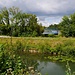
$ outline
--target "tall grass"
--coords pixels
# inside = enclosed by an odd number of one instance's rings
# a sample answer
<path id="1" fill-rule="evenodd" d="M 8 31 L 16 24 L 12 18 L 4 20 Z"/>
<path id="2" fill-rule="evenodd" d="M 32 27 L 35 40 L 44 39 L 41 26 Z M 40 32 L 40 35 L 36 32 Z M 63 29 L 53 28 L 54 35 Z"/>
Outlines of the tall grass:
<path id="1" fill-rule="evenodd" d="M 51 56 L 49 56 L 47 57 L 51 59 L 51 57 L 52 56 L 54 56 L 52 59 L 56 60 L 60 60 L 60 58 L 63 59 L 63 57 L 66 61 L 67 57 L 71 58 L 70 57 L 74 59 L 75 57 L 75 38 L 60 38 L 62 37 L 58 38 L 52 38 L 34 37 L 36 38 L 28 37 L 22 37 L 16 38 L 18 37 L 13 37 L 12 40 L 12 47 L 11 44 L 11 38 L 0 38 L 0 63 L 1 61 L 0 66 L 0 71 L 1 75 L 5 75 L 6 73 L 10 72 L 11 69 L 11 73 L 15 73 L 15 75 L 22 75 L 19 73 L 23 73 L 27 74 L 29 73 L 28 69 L 25 64 L 22 63 L 24 62 L 22 62 L 20 57 L 17 55 L 16 55 L 19 50 L 19 52 L 23 51 L 21 52 L 26 52 L 27 50 L 27 52 L 31 51 L 35 53 L 36 52 L 43 53 L 51 55 Z M 72 74 L 68 74 L 67 72 L 67 75 L 74 75 Z M 55 58 L 54 57 L 57 57 L 57 59 Z M 69 67 L 68 65 L 67 69 Z"/>
<path id="2" fill-rule="evenodd" d="M 61 52 L 65 54 L 68 52 L 69 54 L 74 56 L 75 52 L 75 41 L 74 43 L 75 39 L 75 38 L 63 38 L 65 37 L 61 38 L 62 37 L 58 38 L 48 38 L 50 37 L 47 38 L 43 37 L 45 38 L 41 37 L 34 37 L 36 38 L 30 37 L 24 37 L 26 38 L 22 37 L 18 37 L 20 38 L 14 37 L 12 39 L 12 44 L 13 48 L 15 48 L 17 50 L 23 50 L 21 51 L 25 50 L 24 51 L 28 50 L 33 49 L 37 50 L 41 52 Z M 0 38 L 0 43 L 3 44 L 5 43 L 9 45 L 10 47 L 11 45 L 11 38 Z"/>

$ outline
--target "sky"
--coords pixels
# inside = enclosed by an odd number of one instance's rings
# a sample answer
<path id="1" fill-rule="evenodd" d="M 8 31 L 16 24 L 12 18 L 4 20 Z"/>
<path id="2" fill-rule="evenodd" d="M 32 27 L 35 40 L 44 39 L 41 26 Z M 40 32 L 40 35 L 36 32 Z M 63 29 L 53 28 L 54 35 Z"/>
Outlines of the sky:
<path id="1" fill-rule="evenodd" d="M 61 22 L 63 16 L 65 15 L 69 16 L 68 15 L 75 13 L 75 0 L 0 0 L 0 8 L 6 7 L 9 8 L 13 6 L 20 8 L 22 11 L 27 13 L 34 14 L 37 16 L 39 23 L 42 23 L 42 25 L 47 27 L 52 24 L 57 24 Z"/>

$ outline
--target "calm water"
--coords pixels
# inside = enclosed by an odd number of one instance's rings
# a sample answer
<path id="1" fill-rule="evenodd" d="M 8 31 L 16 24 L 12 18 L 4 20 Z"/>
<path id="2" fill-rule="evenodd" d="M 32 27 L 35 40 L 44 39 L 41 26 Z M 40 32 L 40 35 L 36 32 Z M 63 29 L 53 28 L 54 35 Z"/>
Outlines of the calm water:
<path id="1" fill-rule="evenodd" d="M 50 61 L 46 62 L 48 63 L 42 62 L 39 61 L 40 65 L 39 64 L 38 68 L 45 67 L 41 69 L 43 70 L 41 70 L 42 75 L 45 75 L 47 73 L 49 75 L 66 75 L 65 72 L 65 71 L 62 64 L 61 65 L 57 63 L 53 62 L 48 62 Z"/>
<path id="2" fill-rule="evenodd" d="M 47 56 L 48 55 L 44 55 L 38 54 L 40 55 L 36 54 L 27 54 L 29 53 L 25 54 L 20 52 L 21 53 L 19 53 L 22 58 L 23 62 L 27 65 L 30 66 L 34 66 L 35 68 L 36 69 L 40 71 L 42 75 L 47 75 L 45 74 L 52 75 L 66 75 L 65 70 L 66 72 L 66 68 L 65 65 L 66 67 L 66 62 L 63 63 L 59 62 L 51 61 L 47 59 L 45 59 L 43 58 Z M 72 71 L 75 71 L 75 63 L 70 63 L 70 67 L 72 68 Z"/>

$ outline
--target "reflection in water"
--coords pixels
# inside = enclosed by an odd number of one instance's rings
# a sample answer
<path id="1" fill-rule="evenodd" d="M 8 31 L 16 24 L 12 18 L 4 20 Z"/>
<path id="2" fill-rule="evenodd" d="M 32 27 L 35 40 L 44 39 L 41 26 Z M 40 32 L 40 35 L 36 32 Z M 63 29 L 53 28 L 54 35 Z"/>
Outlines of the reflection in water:
<path id="1" fill-rule="evenodd" d="M 36 69 L 42 73 L 42 75 L 47 75 L 45 74 L 52 75 L 66 75 L 65 70 L 67 69 L 65 68 L 66 64 L 65 63 L 53 62 L 52 62 L 49 60 L 43 58 L 47 56 L 48 55 L 45 55 L 41 54 L 43 55 L 39 54 L 35 54 L 23 53 L 19 52 L 21 53 L 17 53 L 21 56 L 21 58 L 24 64 L 26 64 L 27 67 L 32 67 L 30 66 L 34 67 L 35 71 Z M 71 63 L 71 65 L 72 65 L 72 64 Z M 74 66 L 75 66 L 75 65 L 74 64 Z M 74 68 L 75 70 L 75 67 Z"/>
<path id="2" fill-rule="evenodd" d="M 51 62 L 47 62 L 45 65 L 45 62 L 41 62 L 39 61 L 40 66 L 39 64 L 38 68 L 44 67 L 41 71 L 42 75 L 45 75 L 47 73 L 49 75 L 66 75 L 64 70 L 63 70 L 61 66 L 57 65 L 58 64 Z"/>

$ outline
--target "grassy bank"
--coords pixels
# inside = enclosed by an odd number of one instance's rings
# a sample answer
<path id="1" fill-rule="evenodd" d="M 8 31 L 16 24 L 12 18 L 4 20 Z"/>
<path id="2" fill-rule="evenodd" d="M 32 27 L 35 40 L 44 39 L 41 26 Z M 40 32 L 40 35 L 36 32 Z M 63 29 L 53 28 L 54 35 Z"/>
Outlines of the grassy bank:
<path id="1" fill-rule="evenodd" d="M 11 40 L 11 36 L 10 38 L 0 38 L 0 44 L 5 44 L 9 46 L 9 47 L 12 46 L 14 46 L 12 47 L 16 50 L 21 50 L 19 51 L 23 50 L 21 51 L 27 51 L 32 50 L 32 53 L 35 49 L 35 53 L 37 51 L 43 53 L 52 53 L 53 52 L 54 53 L 55 51 L 55 55 L 57 52 L 57 54 L 61 54 L 60 53 L 64 55 L 69 55 L 67 54 L 74 56 L 75 54 L 75 38 L 67 38 L 63 37 L 55 38 L 51 38 L 47 37 L 49 38 L 45 37 L 12 37 L 12 38 Z"/>
<path id="2" fill-rule="evenodd" d="M 48 59 L 58 61 L 70 61 L 75 62 L 75 38 L 71 38 L 59 37 L 60 38 L 56 37 L 58 38 L 41 37 L 12 37 L 12 40 L 10 36 L 9 38 L 7 37 L 8 38 L 2 37 L 0 37 L 0 63 L 1 61 L 0 66 L 1 70 L 0 68 L 0 73 L 1 75 L 5 75 L 7 73 L 11 70 L 11 72 L 15 73 L 15 75 L 20 75 L 21 72 L 22 74 L 25 73 L 25 74 L 29 72 L 29 71 L 28 69 L 19 56 L 20 55 L 17 55 L 18 50 L 19 52 L 23 52 L 38 53 L 45 54 L 47 55 L 48 53 L 48 57 L 43 57 L 46 59 Z"/>
<path id="3" fill-rule="evenodd" d="M 59 37 L 55 38 L 45 37 L 12 37 L 12 44 L 16 43 L 18 41 L 22 43 L 23 44 L 25 44 L 29 43 L 35 45 L 33 46 L 38 45 L 39 45 L 40 42 L 41 45 L 44 44 L 46 45 L 47 44 L 51 46 L 52 47 L 54 47 L 59 44 L 64 44 L 65 42 L 68 46 L 68 44 L 72 44 L 75 45 L 74 40 L 75 42 L 75 38 L 71 38 Z M 2 38 L 4 37 L 0 37 L 0 43 L 7 43 L 11 44 L 11 37 L 7 38 L 9 37 L 5 38 L 6 37 Z"/>
<path id="4" fill-rule="evenodd" d="M 73 62 L 75 62 L 75 61 L 70 59 L 74 58 L 73 59 L 75 58 L 75 38 L 71 38 L 59 37 L 55 38 L 45 37 L 12 37 L 12 40 L 10 36 L 10 38 L 0 38 L 0 44 L 5 44 L 6 45 L 6 49 L 10 51 L 10 50 L 12 46 L 12 50 L 15 51 L 20 51 L 34 53 L 42 53 L 50 55 L 48 58 L 53 59 L 55 57 L 56 59 L 54 60 L 58 60 L 60 56 L 60 59 L 66 59 L 62 61 L 69 60 L 71 60 Z M 50 57 L 50 56 L 54 56 L 54 57 Z"/>

